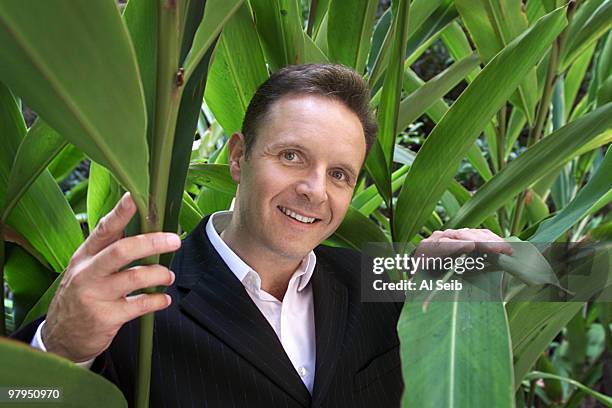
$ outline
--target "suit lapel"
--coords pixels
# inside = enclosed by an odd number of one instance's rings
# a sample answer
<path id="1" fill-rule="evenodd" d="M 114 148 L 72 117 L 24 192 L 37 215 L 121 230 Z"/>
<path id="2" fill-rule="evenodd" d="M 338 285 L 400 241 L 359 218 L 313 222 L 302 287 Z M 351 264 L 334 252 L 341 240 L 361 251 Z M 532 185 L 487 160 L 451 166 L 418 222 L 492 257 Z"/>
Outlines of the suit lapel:
<path id="1" fill-rule="evenodd" d="M 313 392 L 313 406 L 317 406 L 325 395 L 334 375 L 344 339 L 344 335 L 347 323 L 348 305 L 348 288 L 335 277 L 334 272 L 326 268 L 318 259 L 316 268 L 312 278 L 314 303 L 316 342 L 316 368 Z"/>
<path id="2" fill-rule="evenodd" d="M 310 394 L 298 375 L 274 331 L 247 293 L 242 284 L 228 268 L 214 249 L 205 233 L 206 217 L 183 245 L 184 255 L 176 285 L 190 290 L 180 301 L 180 308 L 223 341 L 238 354 L 242 356 L 272 381 L 284 390 L 303 406 L 310 406 Z"/>

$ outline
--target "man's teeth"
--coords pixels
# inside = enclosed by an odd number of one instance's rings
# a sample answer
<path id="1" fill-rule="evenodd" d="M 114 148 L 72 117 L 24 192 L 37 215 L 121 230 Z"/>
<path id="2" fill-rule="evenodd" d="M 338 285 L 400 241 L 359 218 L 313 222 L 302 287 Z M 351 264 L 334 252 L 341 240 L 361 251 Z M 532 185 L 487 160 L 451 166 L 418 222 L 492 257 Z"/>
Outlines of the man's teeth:
<path id="1" fill-rule="evenodd" d="M 290 210 L 283 207 L 280 207 L 281 211 L 285 214 L 301 222 L 306 223 L 313 223 L 315 220 L 315 218 L 302 216 Z"/>

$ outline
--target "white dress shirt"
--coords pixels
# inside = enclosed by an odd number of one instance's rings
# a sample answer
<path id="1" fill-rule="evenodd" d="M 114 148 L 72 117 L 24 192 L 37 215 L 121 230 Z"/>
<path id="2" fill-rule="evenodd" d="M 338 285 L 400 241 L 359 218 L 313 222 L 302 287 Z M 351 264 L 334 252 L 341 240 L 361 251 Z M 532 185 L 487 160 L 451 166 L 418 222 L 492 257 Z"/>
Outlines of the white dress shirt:
<path id="1" fill-rule="evenodd" d="M 290 279 L 285 295 L 282 302 L 262 289 L 260 275 L 247 264 L 221 239 L 220 235 L 227 226 L 231 218 L 232 211 L 221 211 L 211 215 L 206 225 L 206 233 L 211 243 L 227 266 L 244 286 L 248 294 L 274 330 L 294 367 L 311 394 L 313 389 L 316 357 L 314 313 L 314 307 L 311 280 L 316 261 L 316 257 L 313 250 L 306 256 Z M 30 346 L 47 351 L 40 334 L 45 321 L 38 328 Z M 88 368 L 93 364 L 94 358 L 76 365 Z"/>
<path id="2" fill-rule="evenodd" d="M 262 289 L 260 275 L 240 258 L 221 238 L 220 234 L 227 226 L 231 218 L 231 211 L 223 211 L 212 214 L 208 222 L 206 228 L 207 235 L 215 249 L 229 268 L 244 286 L 248 294 L 270 324 L 274 330 L 294 367 L 311 394 L 313 389 L 316 357 L 314 313 L 314 307 L 311 280 L 316 261 L 316 257 L 313 250 L 306 256 L 290 279 L 285 295 L 282 302 Z"/>

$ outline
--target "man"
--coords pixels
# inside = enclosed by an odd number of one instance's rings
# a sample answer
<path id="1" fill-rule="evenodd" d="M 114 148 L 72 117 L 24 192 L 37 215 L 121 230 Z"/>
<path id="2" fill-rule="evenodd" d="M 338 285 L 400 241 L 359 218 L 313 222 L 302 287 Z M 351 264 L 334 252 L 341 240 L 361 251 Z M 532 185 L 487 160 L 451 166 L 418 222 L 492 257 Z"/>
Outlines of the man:
<path id="1" fill-rule="evenodd" d="M 360 303 L 360 257 L 356 251 L 318 246 L 337 229 L 347 211 L 359 172 L 377 131 L 368 106 L 368 90 L 359 75 L 339 65 L 301 65 L 280 70 L 258 89 L 246 112 L 242 133 L 232 134 L 228 146 L 230 172 L 239 189 L 233 212 L 221 212 L 205 218 L 182 244 L 175 234 L 158 233 L 122 238 L 122 231 L 137 210 L 127 194 L 115 209 L 105 217 L 84 244 L 75 253 L 49 309 L 45 322 L 20 334 L 37 347 L 60 354 L 115 381 L 132 405 L 137 363 L 137 316 L 157 310 L 152 371 L 151 406 L 269 407 L 346 406 L 398 406 L 403 388 L 396 327 L 401 305 L 393 303 Z M 489 233 L 460 230 L 433 234 L 431 240 L 464 242 L 501 240 Z M 153 254 L 176 251 L 171 270 L 158 265 L 123 268 L 131 262 Z M 167 294 L 144 294 L 128 296 L 133 290 L 160 285 L 168 286 Z"/>

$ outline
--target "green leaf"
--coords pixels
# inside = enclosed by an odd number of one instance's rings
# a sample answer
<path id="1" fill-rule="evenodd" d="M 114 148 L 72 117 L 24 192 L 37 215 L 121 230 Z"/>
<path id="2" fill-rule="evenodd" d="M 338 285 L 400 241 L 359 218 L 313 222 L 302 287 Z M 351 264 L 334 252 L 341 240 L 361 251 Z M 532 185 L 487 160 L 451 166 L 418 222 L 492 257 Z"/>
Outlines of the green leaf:
<path id="1" fill-rule="evenodd" d="M 383 188 L 388 191 L 390 188 L 390 175 L 396 136 L 398 132 L 397 123 L 402 86 L 402 79 L 404 54 L 407 38 L 407 31 L 406 22 L 408 18 L 409 5 L 407 0 L 401 0 L 395 10 L 397 14 L 394 16 L 393 27 L 394 38 L 390 58 L 383 85 L 381 97 L 381 101 L 378 108 L 377 115 L 379 130 L 378 138 L 382 152 L 384 156 L 386 165 L 384 178 L 374 179 L 380 189 Z M 380 184 L 387 183 L 384 187 Z M 372 150 L 377 149 L 375 145 Z M 371 153 L 370 156 L 376 158 Z M 375 153 L 380 153 L 376 150 Z"/>
<path id="2" fill-rule="evenodd" d="M 327 16 L 329 7 L 331 0 L 311 0 L 311 8 L 316 5 L 316 9 L 313 16 L 313 10 L 310 10 L 309 19 L 312 18 L 312 23 L 310 20 L 307 25 L 312 28 L 312 34 L 311 36 L 313 39 L 317 37 L 323 23 L 324 18 Z"/>
<path id="3" fill-rule="evenodd" d="M 72 144 L 68 144 L 57 154 L 49 164 L 47 168 L 57 182 L 63 181 L 85 158 L 82 152 L 73 145 Z"/>
<path id="4" fill-rule="evenodd" d="M 489 180 L 492 176 L 492 174 L 488 164 L 483 154 L 475 143 L 475 144 L 471 146 L 467 153 L 467 158 L 484 180 Z M 426 110 L 425 112 L 430 119 L 436 124 L 440 122 L 448 110 L 449 108 L 445 101 L 441 98 L 432 103 Z M 411 92 L 409 91 L 417 92 L 425 83 L 410 69 L 405 71 L 404 80 L 404 87 L 406 91 Z M 408 115 L 410 115 L 410 109 L 409 105 L 405 105 L 408 111 Z M 427 100 L 428 95 L 423 94 L 422 97 Z M 400 115 L 402 115 L 402 103 L 400 106 Z M 491 127 L 489 123 L 485 131 Z M 420 103 L 416 100 L 414 100 L 415 104 Z"/>
<path id="5" fill-rule="evenodd" d="M 582 307 L 585 303 L 577 302 L 529 302 L 521 300 L 515 302 L 511 301 L 506 306 L 511 334 L 514 359 L 515 381 L 515 387 L 518 388 L 525 375 L 532 367 L 543 351 L 547 349 L 553 339 Z"/>
<path id="6" fill-rule="evenodd" d="M 363 74 L 365 67 L 378 5 L 378 0 L 332 0 L 328 11 L 328 28 L 327 32 L 328 54 L 331 61 L 348 66 Z"/>
<path id="7" fill-rule="evenodd" d="M 467 0 L 456 0 L 455 4 L 475 44 L 482 59 L 488 62 L 500 51 L 527 30 L 528 22 L 521 10 L 521 3 L 513 0 L 502 0 L 498 1 L 484 0 L 473 1 Z M 531 69 L 526 74 L 521 76 L 523 80 L 518 90 L 518 95 L 513 98 L 513 103 L 522 109 L 531 124 L 533 120 L 533 112 L 538 101 L 536 69 Z M 530 64 L 530 68 L 534 65 Z"/>
<path id="8" fill-rule="evenodd" d="M 387 164 L 387 160 L 381 146 L 379 138 L 377 138 L 372 145 L 365 162 L 364 167 L 374 182 L 378 191 L 389 207 L 390 206 L 392 193 L 391 192 L 391 178 Z"/>
<path id="9" fill-rule="evenodd" d="M 517 278 L 528 285 L 535 285 L 550 284 L 560 287 L 559 281 L 552 268 L 546 259 L 534 245 L 528 242 L 522 241 L 516 237 L 509 237 L 505 240 L 510 243 L 513 251 L 512 255 L 500 254 L 490 254 L 489 261 L 493 262 L 506 272 Z"/>
<path id="10" fill-rule="evenodd" d="M 24 194 L 6 220 L 6 224 L 14 229 L 19 233 L 39 252 L 55 271 L 60 272 L 67 266 L 72 254 L 83 240 L 81 229 L 71 209 L 58 186 L 53 179 L 48 171 L 44 171 Z M 25 126 L 16 102 L 7 88 L 0 84 L 0 142 L 2 146 L 0 150 L 0 203 L 4 202 L 9 174 L 11 165 L 26 132 Z"/>
<path id="11" fill-rule="evenodd" d="M 367 217 L 354 208 L 349 207 L 348 211 L 341 224 L 335 232 L 330 238 L 334 241 L 341 243 L 346 247 L 361 251 L 368 242 L 389 242 L 389 240 L 380 227 Z"/>
<path id="12" fill-rule="evenodd" d="M 244 0 L 207 0 L 203 18 L 195 34 L 191 48 L 183 64 L 185 72 L 185 79 L 188 81 L 221 31 L 225 24 L 239 8 Z"/>
<path id="13" fill-rule="evenodd" d="M 62 271 L 55 279 L 52 284 L 48 287 L 42 296 L 40 296 L 32 308 L 28 312 L 26 316 L 23 320 L 19 329 L 21 329 L 29 323 L 46 314 L 49 306 L 54 296 L 56 291 L 60 284 L 63 277 L 64 272 Z"/>
<path id="14" fill-rule="evenodd" d="M 228 165 L 218 164 L 196 163 L 190 164 L 187 176 L 187 184 L 197 184 L 226 194 L 235 195 L 236 191 L 236 185 L 231 177 Z"/>
<path id="15" fill-rule="evenodd" d="M 585 12 L 581 13 L 581 19 L 575 18 L 572 23 L 568 32 L 566 45 L 561 52 L 560 63 L 557 71 L 562 72 L 583 52 L 594 42 L 596 41 L 612 27 L 612 1 L 606 0 L 601 3 L 597 9 L 588 14 L 586 12 L 590 3 L 597 3 L 592 1 L 585 4 L 584 8 Z M 576 14 L 577 17 L 582 8 Z"/>
<path id="16" fill-rule="evenodd" d="M 229 210 L 234 194 L 224 193 L 202 186 L 196 200 L 197 205 L 203 216 L 206 216 L 218 211 Z"/>
<path id="17" fill-rule="evenodd" d="M 463 289 L 455 292 L 454 301 L 433 301 L 425 306 L 419 302 L 408 299 L 405 303 L 398 324 L 403 376 L 407 385 L 402 401 L 402 407 L 513 407 L 513 384 L 511 348 L 505 311 L 502 302 L 480 302 L 472 300 L 464 294 L 471 293 L 470 287 L 478 288 L 483 283 L 499 288 L 502 274 L 490 272 L 479 276 L 471 282 L 462 279 Z"/>
<path id="18" fill-rule="evenodd" d="M 448 50 L 449 54 L 455 61 L 459 61 L 465 58 L 473 52 L 469 42 L 464 32 L 459 23 L 456 21 L 448 25 L 448 27 L 441 32 L 441 39 Z M 480 68 L 479 67 L 467 75 L 466 79 L 468 83 L 471 83 L 480 72 Z"/>
<path id="19" fill-rule="evenodd" d="M 130 0 L 125 7 L 123 14 L 123 18 L 132 42 L 137 61 L 144 94 L 147 116 L 151 120 L 147 130 L 147 139 L 149 147 L 152 145 L 153 120 L 155 113 L 156 92 L 157 86 L 157 49 L 158 11 L 156 2 L 148 0 Z"/>
<path id="20" fill-rule="evenodd" d="M 565 78 L 565 117 L 568 117 L 574 105 L 579 88 L 582 83 L 594 52 L 596 43 L 594 43 L 589 47 L 577 58 L 569 69 Z"/>
<path id="21" fill-rule="evenodd" d="M 179 223 L 181 227 L 184 232 L 189 233 L 196 228 L 198 224 L 202 219 L 204 215 L 200 211 L 195 201 L 191 198 L 187 192 L 184 192 L 182 204 L 181 209 L 179 215 Z"/>
<path id="22" fill-rule="evenodd" d="M 205 93 L 206 102 L 217 120 L 228 135 L 240 131 L 247 106 L 258 87 L 268 78 L 263 52 L 258 41 L 252 41 L 258 38 L 248 7 L 245 3 L 236 12 L 224 27 L 223 32 L 217 44 L 217 48 L 211 65 Z"/>
<path id="23" fill-rule="evenodd" d="M 478 190 L 474 196 L 464 205 L 456 216 L 446 224 L 447 228 L 453 228 L 458 225 L 467 226 L 477 225 L 485 216 L 495 211 L 511 198 L 540 178 L 575 156 L 579 154 L 579 149 L 584 148 L 587 143 L 597 138 L 612 136 L 610 125 L 612 121 L 612 102 L 598 109 L 561 128 L 530 148 L 509 164 Z"/>
<path id="24" fill-rule="evenodd" d="M 444 96 L 451 90 L 472 71 L 479 66 L 480 60 L 477 54 L 473 53 L 452 65 L 444 71 L 428 81 L 401 101 L 399 111 L 397 125 L 397 130 L 402 130 L 406 128 L 417 119 L 435 102 Z M 408 89 L 408 84 L 404 84 L 404 88 Z M 410 71 L 406 71 L 405 76 L 409 75 Z"/>
<path id="25" fill-rule="evenodd" d="M 607 407 L 612 407 L 612 398 L 589 388 L 579 382 L 572 379 L 552 374 L 537 371 L 533 371 L 524 378 L 529 381 L 535 379 L 550 379 L 562 381 L 567 382 L 575 386 L 588 394 L 592 396 L 602 403 Z"/>
<path id="26" fill-rule="evenodd" d="M 301 11 L 296 0 L 250 0 L 258 33 L 271 70 L 275 72 L 284 66 L 301 63 L 304 55 L 304 36 L 301 21 Z"/>
<path id="27" fill-rule="evenodd" d="M 27 313 L 43 294 L 52 283 L 56 274 L 45 267 L 23 249 L 17 246 L 8 246 L 6 254 L 6 261 L 4 267 L 4 276 L 9 287 L 13 295 L 14 319 L 16 326 L 20 325 Z"/>
<path id="28" fill-rule="evenodd" d="M 304 34 L 304 50 L 303 63 L 328 63 L 329 61 L 328 57 L 325 54 L 311 38 Z"/>
<path id="29" fill-rule="evenodd" d="M 121 391 L 112 383 L 101 376 L 96 374 L 52 353 L 48 353 L 36 350 L 20 342 L 0 338 L 0 357 L 3 362 L 3 368 L 0 372 L 0 383 L 9 388 L 29 388 L 46 389 L 61 388 L 61 406 L 66 407 L 128 407 L 127 403 Z M 23 404 L 23 406 L 33 406 L 39 404 Z"/>
<path id="30" fill-rule="evenodd" d="M 400 242 L 409 241 L 418 231 L 451 181 L 461 161 L 480 133 L 518 85 L 523 77 L 542 56 L 550 43 L 560 32 L 566 23 L 563 9 L 559 9 L 543 18 L 521 36 L 517 38 L 488 63 L 479 75 L 466 89 L 428 136 L 409 172 L 404 186 L 398 198 L 395 221 L 395 240 Z"/>
<path id="31" fill-rule="evenodd" d="M 188 168 L 199 116 L 205 91 L 210 60 L 213 53 L 214 43 L 199 61 L 188 81 L 185 85 L 179 107 L 175 130 L 170 163 L 170 170 L 167 180 L 167 192 L 165 204 L 165 213 L 163 231 L 178 232 L 180 211 Z M 196 26 L 185 26 L 185 33 L 183 37 L 183 49 L 196 34 Z M 169 253 L 160 255 L 160 264 L 167 266 L 171 264 L 174 254 Z M 207 2 L 202 23 L 206 22 L 209 17 L 206 11 L 214 6 L 215 2 Z M 201 29 L 201 24 L 197 29 Z"/>
<path id="32" fill-rule="evenodd" d="M 513 299 L 506 303 L 512 339 L 516 385 L 517 388 L 523 378 L 543 352 L 549 347 L 550 343 L 586 303 L 575 301 L 567 302 L 551 302 L 551 293 L 556 294 L 558 290 L 554 288 L 543 290 L 537 286 L 523 288 Z M 608 242 L 597 245 L 590 244 L 584 249 L 578 247 L 572 251 L 576 254 L 566 259 L 567 270 L 571 273 L 572 284 L 571 289 L 575 295 L 575 299 L 588 299 L 600 293 L 602 289 L 602 282 L 606 282 L 609 278 L 609 265 L 612 260 Z"/>
<path id="33" fill-rule="evenodd" d="M 123 194 L 121 187 L 112 174 L 104 167 L 92 161 L 90 166 L 89 179 L 89 183 L 87 191 L 87 211 L 89 231 L 93 231 L 101 218 L 112 210 Z"/>
<path id="34" fill-rule="evenodd" d="M 12 89 L 55 130 L 89 156 L 113 171 L 124 186 L 131 191 L 140 208 L 148 208 L 148 155 L 146 139 L 146 117 L 144 97 L 134 51 L 115 2 L 76 3 L 65 0 L 41 1 L 31 0 L 17 3 L 4 1 L 0 5 L 0 41 L 3 45 L 3 51 L 0 55 L 0 77 Z"/>
<path id="35" fill-rule="evenodd" d="M 351 206 L 359 211 L 366 216 L 368 216 L 382 204 L 383 199 L 378 192 L 375 185 L 370 185 L 370 186 L 354 197 L 351 203 Z M 404 165 L 392 174 L 392 192 L 394 192 L 402 186 L 405 176 L 409 168 L 409 165 Z M 396 148 L 396 153 L 399 151 L 398 146 Z"/>
<path id="36" fill-rule="evenodd" d="M 591 208 L 598 202 L 600 198 L 609 193 L 612 188 L 612 182 L 609 175 L 612 174 L 612 155 L 611 150 L 609 147 L 603 161 L 597 171 L 585 186 L 581 189 L 573 200 L 569 204 L 553 217 L 541 223 L 537 231 L 529 240 L 533 242 L 554 242 L 566 231 L 570 228 L 577 222 L 590 212 Z"/>
<path id="37" fill-rule="evenodd" d="M 60 135 L 39 119 L 34 124 L 28 131 L 17 151 L 8 181 L 5 199 L 5 205 L 3 210 L 2 219 L 6 219 L 8 215 L 14 206 L 35 180 L 47 167 L 50 162 L 67 144 Z"/>

